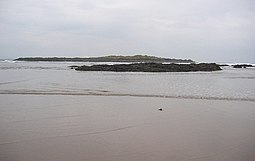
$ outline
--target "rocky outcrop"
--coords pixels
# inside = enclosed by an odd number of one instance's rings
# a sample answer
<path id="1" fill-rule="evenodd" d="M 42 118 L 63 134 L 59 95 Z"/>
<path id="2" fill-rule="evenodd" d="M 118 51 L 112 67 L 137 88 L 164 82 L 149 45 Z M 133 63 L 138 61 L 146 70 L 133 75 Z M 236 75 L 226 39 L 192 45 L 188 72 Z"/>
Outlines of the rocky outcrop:
<path id="1" fill-rule="evenodd" d="M 78 68 L 80 66 L 74 65 L 70 66 L 69 67 L 69 68 L 74 69 Z"/>
<path id="2" fill-rule="evenodd" d="M 216 64 L 219 65 L 221 67 L 226 67 L 230 65 L 226 64 Z"/>
<path id="3" fill-rule="evenodd" d="M 213 63 L 209 63 L 191 64 L 172 64 L 152 63 L 135 63 L 133 64 L 125 64 L 105 65 L 99 65 L 87 66 L 85 65 L 74 68 L 75 70 L 80 71 L 103 71 L 122 72 L 186 72 L 205 71 L 214 71 L 223 70 L 217 64 Z"/>
<path id="4" fill-rule="evenodd" d="M 234 67 L 232 68 L 244 68 L 251 67 L 255 67 L 255 66 L 253 66 L 250 64 L 237 64 L 232 66 Z"/>

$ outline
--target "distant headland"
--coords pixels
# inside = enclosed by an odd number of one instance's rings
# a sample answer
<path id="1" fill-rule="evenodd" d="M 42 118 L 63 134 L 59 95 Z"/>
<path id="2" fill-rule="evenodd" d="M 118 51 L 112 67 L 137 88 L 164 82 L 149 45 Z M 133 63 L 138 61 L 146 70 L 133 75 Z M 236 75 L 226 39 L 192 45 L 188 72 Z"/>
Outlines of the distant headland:
<path id="1" fill-rule="evenodd" d="M 183 59 L 165 58 L 157 57 L 153 56 L 143 55 L 125 56 L 121 56 L 111 55 L 113 56 L 94 57 L 89 57 L 85 58 L 81 57 L 75 57 L 71 58 L 63 57 L 24 57 L 15 59 L 15 61 L 45 61 L 68 62 L 147 62 L 162 63 L 166 62 L 171 63 L 194 63 L 194 61 L 190 59 Z"/>

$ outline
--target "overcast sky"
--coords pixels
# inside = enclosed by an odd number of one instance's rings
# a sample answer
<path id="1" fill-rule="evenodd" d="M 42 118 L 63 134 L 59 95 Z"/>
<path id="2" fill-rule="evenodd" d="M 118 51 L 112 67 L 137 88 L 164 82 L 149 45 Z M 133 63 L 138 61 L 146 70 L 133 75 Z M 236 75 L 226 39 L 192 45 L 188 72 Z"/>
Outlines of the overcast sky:
<path id="1" fill-rule="evenodd" d="M 172 58 L 189 58 L 197 61 L 216 62 L 250 62 L 255 63 L 255 0 L 0 0 L 0 58 L 13 58 L 27 56 L 92 56 L 115 55 L 127 55 L 142 54 L 153 55 Z"/>

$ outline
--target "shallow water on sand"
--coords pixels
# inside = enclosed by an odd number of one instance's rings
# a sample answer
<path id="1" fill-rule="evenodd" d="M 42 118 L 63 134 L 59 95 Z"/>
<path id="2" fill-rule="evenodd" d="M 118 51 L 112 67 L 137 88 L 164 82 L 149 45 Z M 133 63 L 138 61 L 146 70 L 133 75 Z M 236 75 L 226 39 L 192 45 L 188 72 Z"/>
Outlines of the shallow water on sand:
<path id="1" fill-rule="evenodd" d="M 82 161 L 86 160 L 93 161 L 103 160 L 108 161 L 125 161 L 136 160 L 143 161 L 154 160 L 189 161 L 244 161 L 250 161 L 255 160 L 255 73 L 255 69 L 236 69 L 226 68 L 222 71 L 214 72 L 168 73 L 124 73 L 102 72 L 78 72 L 70 69 L 66 66 L 85 63 L 10 62 L 0 62 L 0 161 L 68 161 L 73 160 Z M 160 107 L 164 111 L 158 111 Z"/>

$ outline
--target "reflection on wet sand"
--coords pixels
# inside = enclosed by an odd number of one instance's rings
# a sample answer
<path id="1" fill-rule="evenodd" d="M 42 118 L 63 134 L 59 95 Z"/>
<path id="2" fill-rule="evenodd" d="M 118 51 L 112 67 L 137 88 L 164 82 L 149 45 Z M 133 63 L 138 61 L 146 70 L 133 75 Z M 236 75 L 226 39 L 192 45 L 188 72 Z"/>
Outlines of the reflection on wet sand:
<path id="1" fill-rule="evenodd" d="M 254 125 L 255 121 L 255 102 L 249 101 L 237 101 L 215 100 L 160 98 L 156 97 L 104 96 L 40 95 L 0 95 L 0 160 L 5 161 L 10 160 L 14 161 L 27 160 L 39 161 L 44 160 L 59 160 L 63 161 L 78 160 L 85 160 L 96 161 L 100 160 L 109 161 L 117 160 L 121 161 L 140 160 L 138 161 L 159 160 L 188 161 L 224 161 L 229 160 L 233 161 L 248 160 L 253 160 L 255 157 L 254 153 L 255 149 L 255 129 Z M 165 109 L 159 112 L 159 108 Z"/>

